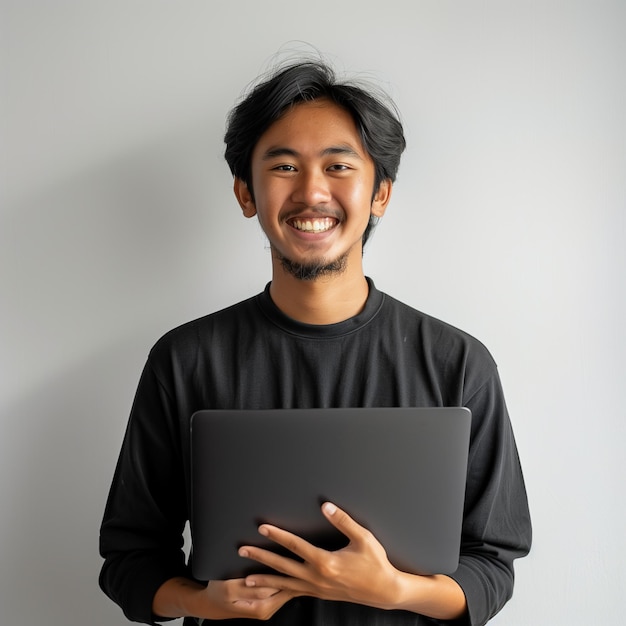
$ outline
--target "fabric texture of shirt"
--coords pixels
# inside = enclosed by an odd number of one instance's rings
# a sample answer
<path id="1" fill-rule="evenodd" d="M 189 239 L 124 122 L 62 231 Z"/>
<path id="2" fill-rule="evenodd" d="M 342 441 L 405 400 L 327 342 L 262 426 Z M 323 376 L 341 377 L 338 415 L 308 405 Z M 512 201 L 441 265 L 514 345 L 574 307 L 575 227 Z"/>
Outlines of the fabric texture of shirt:
<path id="1" fill-rule="evenodd" d="M 469 335 L 405 305 L 376 289 L 370 280 L 370 294 L 362 312 L 344 322 L 323 326 L 303 324 L 286 316 L 272 303 L 269 290 L 231 307 L 179 327 L 162 337 L 151 351 L 139 383 L 101 526 L 100 551 L 105 560 L 100 577 L 101 588 L 119 605 L 130 620 L 148 623 L 163 622 L 150 611 L 155 592 L 166 580 L 178 576 L 192 577 L 182 549 L 184 526 L 190 516 L 190 417 L 196 410 L 349 407 L 467 406 L 472 412 L 472 421 L 460 562 L 452 576 L 464 590 L 469 613 L 462 623 L 477 625 L 486 623 L 509 600 L 514 586 L 513 560 L 528 553 L 531 540 L 530 516 L 519 459 L 495 363 L 484 346 Z M 266 623 L 278 625 L 345 626 L 412 626 L 447 623 L 404 611 L 387 611 L 354 604 L 298 598 L 287 603 Z M 250 620 L 230 619 L 229 624 L 250 624 Z M 185 625 L 198 623 L 187 618 Z"/>

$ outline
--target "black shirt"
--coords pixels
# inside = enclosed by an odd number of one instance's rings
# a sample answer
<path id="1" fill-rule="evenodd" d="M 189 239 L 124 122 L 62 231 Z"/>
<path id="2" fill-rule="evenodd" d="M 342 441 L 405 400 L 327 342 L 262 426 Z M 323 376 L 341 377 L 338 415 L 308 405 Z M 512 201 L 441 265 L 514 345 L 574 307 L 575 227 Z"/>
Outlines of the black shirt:
<path id="1" fill-rule="evenodd" d="M 509 600 L 513 587 L 513 559 L 525 555 L 530 548 L 531 528 L 523 477 L 495 363 L 483 345 L 465 333 L 405 305 L 377 290 L 370 280 L 370 295 L 362 312 L 344 322 L 323 326 L 302 324 L 284 315 L 272 302 L 269 290 L 238 304 L 180 327 L 166 334 L 152 349 L 140 381 L 102 523 L 100 545 L 105 560 L 100 579 L 101 586 L 132 620 L 153 623 L 151 603 L 157 588 L 172 576 L 191 576 L 182 551 L 182 531 L 190 513 L 189 419 L 197 409 L 405 406 L 468 406 L 473 414 L 460 566 L 453 576 L 466 594 L 470 624 L 483 624 Z M 279 625 L 373 625 L 398 626 L 443 623 L 404 611 L 385 611 L 358 605 L 301 598 L 289 602 L 267 623 Z M 229 624 L 249 624 L 251 620 L 229 620 Z"/>

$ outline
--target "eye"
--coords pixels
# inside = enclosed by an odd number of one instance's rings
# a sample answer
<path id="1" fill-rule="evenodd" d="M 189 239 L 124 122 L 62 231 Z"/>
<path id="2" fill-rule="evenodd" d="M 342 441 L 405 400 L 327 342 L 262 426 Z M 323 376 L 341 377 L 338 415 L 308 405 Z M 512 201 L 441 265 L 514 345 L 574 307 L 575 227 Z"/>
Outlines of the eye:
<path id="1" fill-rule="evenodd" d="M 347 165 L 343 164 L 332 164 L 328 169 L 329 171 L 336 172 L 341 172 L 349 170 L 351 168 Z"/>
<path id="2" fill-rule="evenodd" d="M 294 165 L 282 164 L 271 168 L 275 171 L 287 172 L 291 172 L 296 171 Z"/>

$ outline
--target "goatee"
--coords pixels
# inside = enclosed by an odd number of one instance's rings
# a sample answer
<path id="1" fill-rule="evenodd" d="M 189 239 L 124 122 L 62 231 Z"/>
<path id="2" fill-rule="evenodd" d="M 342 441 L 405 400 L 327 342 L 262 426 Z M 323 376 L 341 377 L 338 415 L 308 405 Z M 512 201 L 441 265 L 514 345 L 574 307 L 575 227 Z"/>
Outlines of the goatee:
<path id="1" fill-rule="evenodd" d="M 322 277 L 344 272 L 346 268 L 348 255 L 347 253 L 341 256 L 332 262 L 328 262 L 324 259 L 320 259 L 307 263 L 301 263 L 295 262 L 281 255 L 274 249 L 274 253 L 280 261 L 283 269 L 299 280 L 308 281 L 312 281 Z"/>

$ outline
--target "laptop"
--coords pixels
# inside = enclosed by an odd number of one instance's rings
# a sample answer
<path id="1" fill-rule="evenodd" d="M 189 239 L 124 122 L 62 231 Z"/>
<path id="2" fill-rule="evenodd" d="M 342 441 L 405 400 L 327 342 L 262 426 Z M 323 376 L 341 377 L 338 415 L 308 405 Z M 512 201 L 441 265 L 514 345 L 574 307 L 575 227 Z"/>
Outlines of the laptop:
<path id="1" fill-rule="evenodd" d="M 258 410 L 206 410 L 195 413 L 191 419 L 192 573 L 200 581 L 236 578 L 268 570 L 256 562 L 237 555 L 241 545 L 258 545 L 285 554 L 283 549 L 258 534 L 258 526 L 265 522 L 284 528 L 325 549 L 336 550 L 346 545 L 348 540 L 327 521 L 320 510 L 322 502 L 331 501 L 372 532 L 384 547 L 392 564 L 400 570 L 420 574 L 451 574 L 458 566 L 471 419 L 469 408 L 347 408 Z"/>

